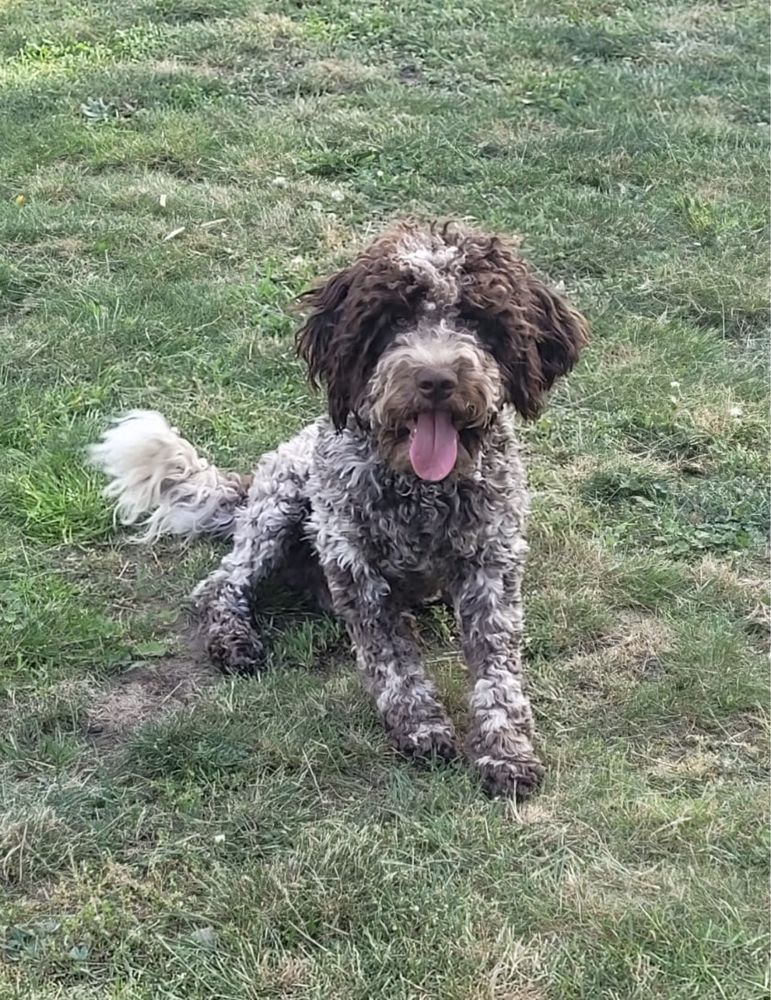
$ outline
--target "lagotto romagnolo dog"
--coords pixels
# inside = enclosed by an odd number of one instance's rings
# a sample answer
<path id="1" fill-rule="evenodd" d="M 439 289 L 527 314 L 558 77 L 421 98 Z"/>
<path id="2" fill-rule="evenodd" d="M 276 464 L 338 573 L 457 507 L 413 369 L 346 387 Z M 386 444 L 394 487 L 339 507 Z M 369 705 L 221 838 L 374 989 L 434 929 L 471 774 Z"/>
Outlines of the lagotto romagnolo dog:
<path id="1" fill-rule="evenodd" d="M 506 241 L 452 224 L 425 226 L 406 221 L 388 230 L 348 266 L 302 297 L 307 317 L 297 336 L 297 348 L 313 379 L 326 387 L 329 413 L 262 458 L 251 476 L 221 471 L 204 460 L 157 412 L 134 411 L 112 425 L 90 455 L 111 479 L 105 493 L 116 500 L 116 514 L 125 524 L 144 523 L 144 541 L 163 535 L 232 537 L 233 549 L 193 593 L 194 612 L 208 656 L 226 672 L 250 673 L 259 670 L 264 649 L 254 614 L 255 588 L 269 578 L 304 587 L 346 624 L 355 648 L 358 670 L 395 747 L 417 758 L 455 756 L 456 731 L 422 666 L 408 611 L 440 595 L 453 607 L 470 676 L 469 758 L 489 793 L 524 796 L 536 786 L 544 771 L 533 749 L 533 718 L 523 679 L 521 651 L 523 624 L 521 585 L 526 553 L 525 531 L 528 500 L 522 461 L 512 425 L 512 411 L 534 419 L 555 379 L 571 370 L 588 336 L 583 317 L 528 269 Z"/>

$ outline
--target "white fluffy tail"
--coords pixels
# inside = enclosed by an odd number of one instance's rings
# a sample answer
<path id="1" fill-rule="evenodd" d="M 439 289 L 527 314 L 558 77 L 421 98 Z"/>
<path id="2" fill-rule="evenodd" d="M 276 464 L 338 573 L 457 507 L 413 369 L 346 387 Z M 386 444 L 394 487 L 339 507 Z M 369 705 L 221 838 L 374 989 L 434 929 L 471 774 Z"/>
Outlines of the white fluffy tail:
<path id="1" fill-rule="evenodd" d="M 115 500 L 115 518 L 125 525 L 139 524 L 145 529 L 134 540 L 151 544 L 162 535 L 176 535 L 191 538 L 201 535 L 228 536 L 232 534 L 236 511 L 244 503 L 251 477 L 221 471 L 199 456 L 195 449 L 157 411 L 135 410 L 118 419 L 89 450 L 89 460 L 111 479 L 104 491 L 105 496 Z"/>

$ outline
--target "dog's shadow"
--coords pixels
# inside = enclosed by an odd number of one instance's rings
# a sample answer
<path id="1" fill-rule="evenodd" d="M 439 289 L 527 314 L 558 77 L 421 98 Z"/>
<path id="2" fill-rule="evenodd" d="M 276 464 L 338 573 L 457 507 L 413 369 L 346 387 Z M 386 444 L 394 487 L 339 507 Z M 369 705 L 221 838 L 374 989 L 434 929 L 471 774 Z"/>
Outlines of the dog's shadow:
<path id="1" fill-rule="evenodd" d="M 265 669 L 306 669 L 330 671 L 339 665 L 353 666 L 353 654 L 351 641 L 343 624 L 333 615 L 320 607 L 310 594 L 273 582 L 256 588 L 252 602 L 252 619 L 266 650 Z M 457 659 L 458 653 L 452 613 L 443 601 L 435 601 L 422 607 L 408 616 L 413 633 L 423 656 L 428 662 Z"/>
<path id="2" fill-rule="evenodd" d="M 309 594 L 272 581 L 257 588 L 252 599 L 252 620 L 265 646 L 265 669 L 300 669 L 329 670 L 348 653 L 350 644 L 343 626 L 335 617 L 323 610 Z"/>

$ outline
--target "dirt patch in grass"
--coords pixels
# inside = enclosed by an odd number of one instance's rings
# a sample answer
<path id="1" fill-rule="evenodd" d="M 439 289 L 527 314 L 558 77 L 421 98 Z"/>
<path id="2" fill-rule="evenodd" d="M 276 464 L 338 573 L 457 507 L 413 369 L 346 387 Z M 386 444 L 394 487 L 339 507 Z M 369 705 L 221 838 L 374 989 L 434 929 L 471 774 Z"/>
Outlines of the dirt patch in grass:
<path id="1" fill-rule="evenodd" d="M 384 73 L 376 67 L 352 59 L 326 59 L 309 62 L 298 71 L 290 84 L 301 94 L 344 93 L 361 89 L 384 79 Z"/>
<path id="2" fill-rule="evenodd" d="M 673 639 L 670 631 L 664 622 L 657 618 L 630 612 L 619 614 L 619 622 L 617 627 L 608 638 L 608 645 L 603 651 L 608 666 L 621 673 L 625 673 L 635 679 L 651 678 L 657 676 L 661 669 L 661 658 L 670 649 Z"/>
<path id="3" fill-rule="evenodd" d="M 155 663 L 144 662 L 136 664 L 119 677 L 115 684 L 97 694 L 87 713 L 87 735 L 91 742 L 101 750 L 109 751 L 119 745 L 141 725 L 195 700 L 203 689 L 213 683 L 219 675 L 214 667 L 191 654 L 185 657 L 169 657 Z"/>
<path id="4" fill-rule="evenodd" d="M 715 8 L 714 4 L 696 3 L 687 6 L 683 9 L 668 13 L 661 21 L 662 28 L 675 32 L 697 32 L 710 29 L 715 24 L 716 16 L 720 14 L 720 10 Z"/>

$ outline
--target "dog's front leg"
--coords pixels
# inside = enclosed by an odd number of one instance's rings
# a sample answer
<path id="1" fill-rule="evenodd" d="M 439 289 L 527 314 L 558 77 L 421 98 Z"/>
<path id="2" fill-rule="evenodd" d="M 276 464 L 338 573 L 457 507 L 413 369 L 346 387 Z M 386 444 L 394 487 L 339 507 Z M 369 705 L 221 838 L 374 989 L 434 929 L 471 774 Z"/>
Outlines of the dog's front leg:
<path id="1" fill-rule="evenodd" d="M 522 625 L 522 608 L 520 592 L 521 568 L 494 569 L 479 565 L 469 565 L 452 590 L 464 653 L 471 675 L 469 751 L 474 765 L 487 792 L 492 795 L 524 797 L 532 791 L 542 777 L 544 770 L 533 749 L 533 720 L 530 702 L 524 690 L 521 657 Z"/>
<path id="2" fill-rule="evenodd" d="M 434 685 L 424 672 L 409 623 L 394 605 L 387 582 L 378 574 L 367 569 L 354 573 L 333 562 L 324 567 L 335 611 L 345 623 L 354 643 L 358 669 L 365 687 L 372 696 L 391 741 L 400 752 L 419 759 L 441 758 L 450 759 L 456 755 L 454 727 L 438 699 Z"/>

